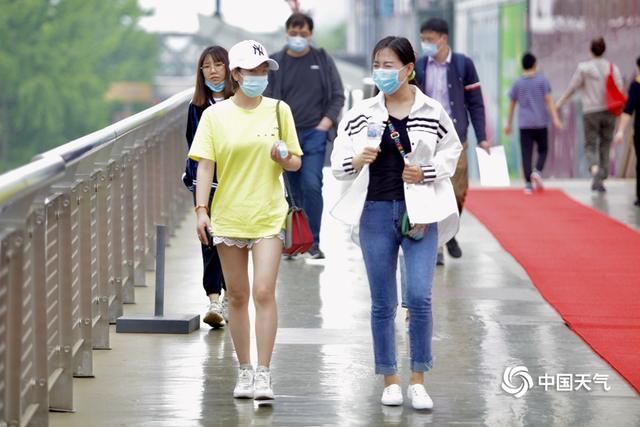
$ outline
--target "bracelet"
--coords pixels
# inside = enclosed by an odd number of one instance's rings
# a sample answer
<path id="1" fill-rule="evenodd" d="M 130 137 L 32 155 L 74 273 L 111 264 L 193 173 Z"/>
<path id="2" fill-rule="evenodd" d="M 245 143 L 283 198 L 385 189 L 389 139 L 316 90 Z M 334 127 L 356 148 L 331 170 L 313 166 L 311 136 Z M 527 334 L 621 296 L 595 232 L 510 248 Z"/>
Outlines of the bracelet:
<path id="1" fill-rule="evenodd" d="M 209 212 L 209 207 L 205 205 L 200 204 L 195 206 L 194 211 L 197 213 L 198 210 L 201 209 L 205 209 L 208 216 Z"/>

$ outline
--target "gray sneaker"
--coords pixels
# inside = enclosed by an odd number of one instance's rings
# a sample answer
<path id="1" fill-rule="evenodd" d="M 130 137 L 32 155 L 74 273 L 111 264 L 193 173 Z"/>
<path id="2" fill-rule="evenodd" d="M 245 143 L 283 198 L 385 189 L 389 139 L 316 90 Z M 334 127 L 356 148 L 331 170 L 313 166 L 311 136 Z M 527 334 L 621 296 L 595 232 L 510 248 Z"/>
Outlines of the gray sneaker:
<path id="1" fill-rule="evenodd" d="M 308 252 L 312 259 L 325 259 L 325 255 L 319 247 L 319 245 L 315 244 L 308 250 Z"/>

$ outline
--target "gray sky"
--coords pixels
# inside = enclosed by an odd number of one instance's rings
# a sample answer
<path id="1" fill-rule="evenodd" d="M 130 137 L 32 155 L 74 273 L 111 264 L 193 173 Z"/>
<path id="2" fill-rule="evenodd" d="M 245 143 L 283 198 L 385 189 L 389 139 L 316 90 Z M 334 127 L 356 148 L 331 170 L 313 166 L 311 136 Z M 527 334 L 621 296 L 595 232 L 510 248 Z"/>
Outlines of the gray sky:
<path id="1" fill-rule="evenodd" d="M 155 15 L 141 20 L 141 26 L 150 31 L 166 31 L 193 32 L 197 30 L 197 14 L 212 14 L 215 7 L 215 0 L 137 0 L 143 8 L 153 10 Z M 221 0 L 223 17 L 229 24 L 239 26 L 251 31 L 260 32 L 266 32 L 275 31 L 283 28 L 284 22 L 290 13 L 289 5 L 283 0 Z M 345 19 L 347 2 L 343 0 L 300 0 L 302 10 L 311 13 L 318 28 L 332 26 Z"/>

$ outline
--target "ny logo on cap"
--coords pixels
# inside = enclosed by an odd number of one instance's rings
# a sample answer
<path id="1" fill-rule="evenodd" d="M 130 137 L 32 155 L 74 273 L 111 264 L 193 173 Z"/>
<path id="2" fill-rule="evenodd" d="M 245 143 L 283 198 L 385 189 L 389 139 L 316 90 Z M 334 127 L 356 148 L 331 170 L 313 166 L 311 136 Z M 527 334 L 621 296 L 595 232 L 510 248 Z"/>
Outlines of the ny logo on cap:
<path id="1" fill-rule="evenodd" d="M 252 46 L 254 50 L 254 54 L 261 56 L 264 56 L 263 48 L 262 46 L 258 44 L 257 44 L 252 45 Z"/>

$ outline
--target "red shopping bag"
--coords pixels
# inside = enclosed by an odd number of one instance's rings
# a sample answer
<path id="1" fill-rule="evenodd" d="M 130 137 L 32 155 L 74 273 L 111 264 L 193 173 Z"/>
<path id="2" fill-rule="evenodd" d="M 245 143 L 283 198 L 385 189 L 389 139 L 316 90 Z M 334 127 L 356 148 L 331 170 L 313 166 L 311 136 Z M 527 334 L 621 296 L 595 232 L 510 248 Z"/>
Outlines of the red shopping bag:
<path id="1" fill-rule="evenodd" d="M 615 116 L 619 116 L 623 111 L 626 102 L 626 98 L 625 96 L 616 85 L 613 75 L 613 65 L 614 64 L 610 63 L 609 72 L 606 78 L 605 94 L 606 98 L 607 107 L 610 113 L 611 113 Z"/>

